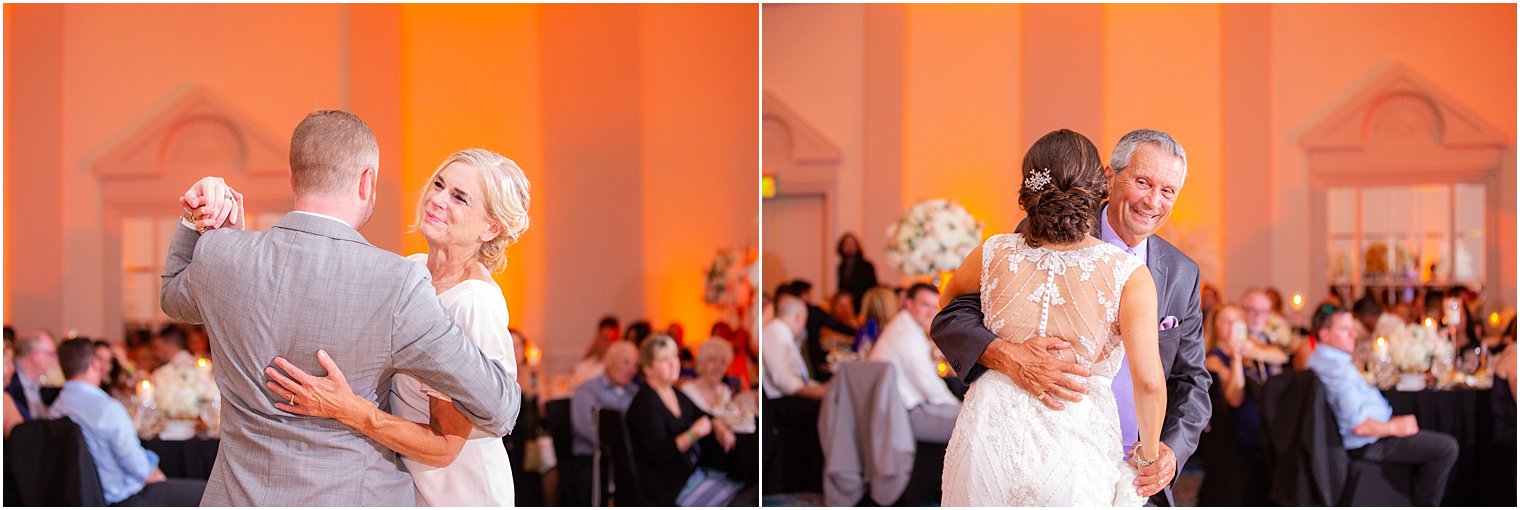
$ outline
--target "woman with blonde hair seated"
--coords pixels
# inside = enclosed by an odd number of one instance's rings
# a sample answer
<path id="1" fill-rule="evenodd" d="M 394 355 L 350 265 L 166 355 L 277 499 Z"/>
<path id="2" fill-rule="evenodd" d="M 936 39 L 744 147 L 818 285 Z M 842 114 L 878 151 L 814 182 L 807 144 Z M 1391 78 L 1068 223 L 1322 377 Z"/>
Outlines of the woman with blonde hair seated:
<path id="1" fill-rule="evenodd" d="M 625 414 L 640 489 L 646 504 L 656 506 L 674 506 L 689 483 L 699 478 L 697 466 L 701 447 L 731 450 L 736 442 L 736 436 L 722 420 L 714 420 L 681 391 L 674 388 L 679 375 L 678 349 L 673 339 L 663 333 L 649 336 L 640 346 L 638 362 L 644 381 Z"/>

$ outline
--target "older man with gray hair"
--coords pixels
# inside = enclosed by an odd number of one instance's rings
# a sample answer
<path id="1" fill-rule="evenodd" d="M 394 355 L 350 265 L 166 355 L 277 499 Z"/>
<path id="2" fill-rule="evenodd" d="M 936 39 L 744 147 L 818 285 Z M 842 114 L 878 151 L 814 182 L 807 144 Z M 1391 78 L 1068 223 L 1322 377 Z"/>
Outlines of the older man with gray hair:
<path id="1" fill-rule="evenodd" d="M 1165 132 L 1141 128 L 1124 135 L 1114 149 L 1106 174 L 1109 199 L 1099 210 L 1092 235 L 1143 259 L 1157 285 L 1160 352 L 1168 387 L 1166 418 L 1163 425 L 1161 457 L 1152 464 L 1141 468 L 1135 483 L 1137 494 L 1151 497 L 1149 504 L 1173 506 L 1169 485 L 1196 447 L 1199 435 L 1212 414 L 1207 390 L 1212 381 L 1205 368 L 1200 289 L 1201 281 L 1197 264 L 1155 232 L 1168 220 L 1187 175 L 1187 155 L 1181 144 Z M 958 374 L 969 384 L 988 369 L 1003 373 L 1031 395 L 1049 394 L 1040 401 L 1055 410 L 1064 409 L 1063 401 L 1079 401 L 1091 372 L 1074 361 L 1064 361 L 1060 356 L 1073 339 L 1038 337 L 1023 341 L 999 338 L 986 327 L 979 294 L 971 293 L 958 296 L 940 296 L 945 307 L 935 319 L 930 334 Z M 1113 387 L 1118 406 L 1124 447 L 1138 438 L 1128 363 L 1113 377 Z"/>

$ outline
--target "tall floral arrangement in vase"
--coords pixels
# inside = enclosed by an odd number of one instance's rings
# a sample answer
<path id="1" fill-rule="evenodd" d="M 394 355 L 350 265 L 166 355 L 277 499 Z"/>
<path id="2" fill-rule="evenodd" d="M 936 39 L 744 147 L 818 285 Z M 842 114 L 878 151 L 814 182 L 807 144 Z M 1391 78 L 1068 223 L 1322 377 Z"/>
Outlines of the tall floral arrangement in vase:
<path id="1" fill-rule="evenodd" d="M 935 276 L 940 273 L 955 270 L 969 253 L 981 243 L 983 224 L 971 215 L 966 209 L 955 202 L 943 199 L 930 199 L 919 202 L 908 209 L 900 220 L 889 227 L 887 233 L 888 243 L 885 255 L 886 262 L 905 274 L 915 277 Z"/>

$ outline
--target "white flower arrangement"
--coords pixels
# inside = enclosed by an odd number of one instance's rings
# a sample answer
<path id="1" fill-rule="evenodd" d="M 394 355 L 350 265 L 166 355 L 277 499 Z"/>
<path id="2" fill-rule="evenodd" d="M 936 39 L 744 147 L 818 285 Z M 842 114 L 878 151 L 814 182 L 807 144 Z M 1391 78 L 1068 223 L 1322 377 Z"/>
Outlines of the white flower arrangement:
<path id="1" fill-rule="evenodd" d="M 1430 370 L 1432 361 L 1440 349 L 1452 349 L 1451 344 L 1440 337 L 1436 331 L 1421 324 L 1411 324 L 1391 330 L 1386 338 L 1389 356 L 1401 373 L 1424 373 Z"/>
<path id="2" fill-rule="evenodd" d="M 220 399 L 220 394 L 209 370 L 200 369 L 193 364 L 187 366 L 170 362 L 152 373 L 152 380 L 155 388 L 154 399 L 158 409 L 166 418 L 193 420 L 199 418 L 203 407 Z"/>
<path id="3" fill-rule="evenodd" d="M 982 224 L 960 205 L 944 199 L 932 199 L 919 202 L 910 208 L 898 222 L 890 226 L 887 231 L 888 243 L 885 258 L 887 262 L 905 274 L 916 277 L 929 276 L 945 271 L 955 270 L 969 253 L 982 242 Z"/>

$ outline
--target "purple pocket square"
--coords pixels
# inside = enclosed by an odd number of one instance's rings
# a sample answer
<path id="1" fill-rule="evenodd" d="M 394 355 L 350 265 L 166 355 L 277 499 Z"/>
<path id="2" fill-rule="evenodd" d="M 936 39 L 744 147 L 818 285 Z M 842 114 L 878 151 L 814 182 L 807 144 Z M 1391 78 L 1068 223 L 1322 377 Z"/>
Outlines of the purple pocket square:
<path id="1" fill-rule="evenodd" d="M 1179 320 L 1174 316 L 1167 316 L 1160 322 L 1159 329 L 1161 331 L 1166 331 L 1177 327 Z"/>

